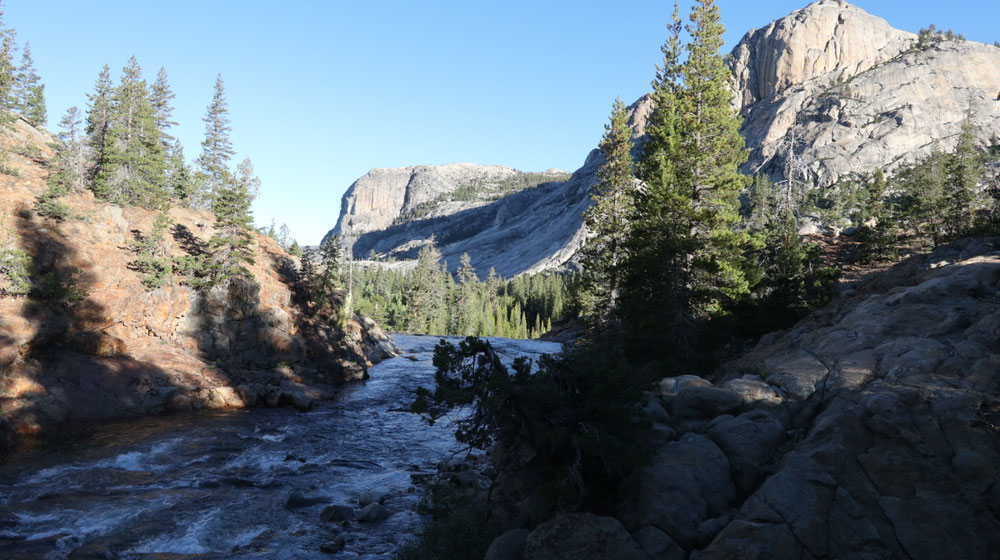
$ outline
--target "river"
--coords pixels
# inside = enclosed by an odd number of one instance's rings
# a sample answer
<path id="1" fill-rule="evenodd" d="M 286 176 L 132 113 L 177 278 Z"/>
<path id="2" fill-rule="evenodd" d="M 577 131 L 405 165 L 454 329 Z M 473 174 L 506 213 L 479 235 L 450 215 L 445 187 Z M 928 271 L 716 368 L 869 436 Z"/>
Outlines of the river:
<path id="1" fill-rule="evenodd" d="M 414 483 L 459 449 L 446 422 L 431 427 L 415 415 L 394 410 L 408 406 L 414 387 L 433 384 L 432 351 L 439 337 L 394 335 L 404 354 L 371 367 L 369 381 L 344 386 L 336 398 L 304 413 L 288 409 L 258 409 L 228 413 L 208 412 L 83 425 L 15 453 L 0 469 L 0 558 L 120 558 L 124 559 L 219 558 L 331 558 L 319 548 L 339 533 L 346 537 L 346 546 L 337 558 L 387 558 L 420 531 L 422 520 L 415 510 L 420 497 Z M 343 525 L 320 522 L 319 513 L 327 504 L 358 505 L 358 495 L 367 490 L 385 496 L 384 505 L 392 515 L 382 521 L 367 524 L 352 520 Z M 490 339 L 508 362 L 517 356 L 560 352 L 558 343 L 524 340 Z"/>

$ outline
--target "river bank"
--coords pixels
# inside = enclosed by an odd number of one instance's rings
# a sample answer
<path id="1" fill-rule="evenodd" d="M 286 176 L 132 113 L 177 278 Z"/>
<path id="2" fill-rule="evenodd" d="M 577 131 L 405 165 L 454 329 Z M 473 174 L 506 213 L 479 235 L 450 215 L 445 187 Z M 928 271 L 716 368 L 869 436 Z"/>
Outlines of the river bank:
<path id="1" fill-rule="evenodd" d="M 346 554 L 361 558 L 386 558 L 421 530 L 422 520 L 414 511 L 420 499 L 419 481 L 438 473 L 438 464 L 458 449 L 447 422 L 430 427 L 416 415 L 396 411 L 409 404 L 414 387 L 433 383 L 432 352 L 439 337 L 393 335 L 404 354 L 371 367 L 369 381 L 339 386 L 333 398 L 304 413 L 286 408 L 228 412 L 210 411 L 89 424 L 21 449 L 0 467 L 0 558 L 176 558 L 192 555 L 202 558 L 324 558 L 321 548 L 342 547 Z M 560 351 L 559 344 L 499 339 L 494 344 L 506 358 Z M 364 522 L 362 502 L 373 500 L 381 506 Z"/>

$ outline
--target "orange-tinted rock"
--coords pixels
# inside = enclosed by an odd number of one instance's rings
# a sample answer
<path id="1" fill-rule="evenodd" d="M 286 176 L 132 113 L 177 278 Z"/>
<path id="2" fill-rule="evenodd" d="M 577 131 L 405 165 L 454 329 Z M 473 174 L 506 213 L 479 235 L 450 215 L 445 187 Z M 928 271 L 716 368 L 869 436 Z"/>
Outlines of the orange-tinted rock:
<path id="1" fill-rule="evenodd" d="M 137 255 L 131 247 L 138 238 L 150 232 L 157 213 L 137 207 L 120 208 L 97 200 L 90 191 L 61 196 L 73 215 L 62 222 L 34 214 L 35 198 L 44 190 L 49 171 L 16 152 L 27 143 L 49 158 L 51 136 L 18 120 L 9 134 L 0 135 L 0 148 L 9 154 L 7 164 L 18 171 L 18 176 L 0 175 L 0 249 L 19 249 L 31 256 L 38 281 L 63 291 L 64 302 L 0 294 L 0 368 L 3 372 L 0 432 L 34 433 L 58 422 L 190 410 L 196 408 L 226 409 L 283 404 L 304 408 L 331 393 L 314 387 L 366 377 L 366 366 L 382 355 L 367 358 L 359 337 L 348 341 L 329 319 L 305 316 L 293 301 L 296 260 L 271 239 L 255 234 L 255 264 L 248 266 L 256 282 L 236 282 L 201 293 L 181 284 L 183 278 L 175 274 L 168 285 L 148 292 L 133 265 Z M 175 259 L 201 252 L 213 233 L 211 213 L 191 208 L 171 208 L 168 213 L 173 223 L 161 245 L 166 259 Z"/>

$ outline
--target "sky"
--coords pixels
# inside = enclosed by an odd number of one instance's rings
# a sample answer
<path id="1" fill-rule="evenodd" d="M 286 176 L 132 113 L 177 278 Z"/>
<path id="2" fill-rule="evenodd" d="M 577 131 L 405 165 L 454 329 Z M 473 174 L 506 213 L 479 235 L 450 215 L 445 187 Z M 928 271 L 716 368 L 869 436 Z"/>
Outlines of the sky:
<path id="1" fill-rule="evenodd" d="M 5 0 L 4 22 L 16 30 L 18 43 L 30 42 L 35 66 L 45 85 L 51 131 L 69 106 L 84 108 L 100 69 L 108 63 L 116 80 L 131 54 L 136 56 L 150 84 L 163 66 L 176 96 L 174 118 L 180 124 L 169 132 L 180 139 L 190 162 L 197 156 L 204 133 L 203 119 L 217 73 L 224 76 L 237 161 L 249 156 L 263 185 L 253 210 L 257 225 L 287 224 L 300 244 L 315 244 L 335 225 L 344 191 L 371 168 L 465 162 L 506 165 L 529 172 L 553 168 L 575 171 L 599 141 L 614 98 L 630 103 L 648 91 L 673 3 L 662 1 L 475 0 L 261 1 L 245 0 Z M 1000 38 L 1000 2 L 983 0 L 858 0 L 855 4 L 900 28 L 915 32 L 931 23 L 966 34 L 967 39 L 991 43 Z M 717 0 L 726 30 L 726 53 L 748 32 L 807 4 L 806 0 Z"/>

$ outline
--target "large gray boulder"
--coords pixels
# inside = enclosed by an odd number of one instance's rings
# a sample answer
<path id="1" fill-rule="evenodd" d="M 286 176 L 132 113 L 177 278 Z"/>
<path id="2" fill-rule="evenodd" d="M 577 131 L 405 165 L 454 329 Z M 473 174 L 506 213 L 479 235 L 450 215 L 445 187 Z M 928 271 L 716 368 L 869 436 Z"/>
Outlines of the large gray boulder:
<path id="1" fill-rule="evenodd" d="M 833 558 L 939 558 L 992 559 L 1000 548 L 1000 376 L 1000 254 L 991 240 L 966 240 L 899 264 L 856 288 L 856 293 L 805 320 L 787 332 L 766 339 L 739 363 L 727 366 L 733 375 L 750 364 L 805 364 L 801 370 L 785 366 L 780 381 L 803 389 L 798 401 L 787 401 L 772 410 L 796 409 L 792 432 L 784 433 L 778 420 L 758 409 L 735 418 L 721 417 L 709 424 L 708 433 L 730 459 L 739 490 L 750 493 L 735 515 L 700 553 L 699 560 Z M 817 381 L 815 363 L 822 363 L 829 372 Z"/>
<path id="2" fill-rule="evenodd" d="M 601 517 L 588 513 L 561 514 L 540 525 L 527 536 L 524 552 L 524 560 L 604 560 L 612 558 L 619 560 L 649 560 L 647 556 L 619 521 L 610 517 Z"/>
<path id="3" fill-rule="evenodd" d="M 486 552 L 483 560 L 522 560 L 527 539 L 531 531 L 524 529 L 512 529 L 505 532 L 493 540 Z"/>
<path id="4" fill-rule="evenodd" d="M 699 525 L 706 520 L 724 514 L 736 496 L 729 459 L 713 441 L 702 435 L 688 433 L 678 441 L 667 443 L 654 458 L 652 463 L 627 483 L 624 493 L 623 519 L 629 526 L 637 529 L 649 526 L 655 527 L 663 531 L 681 546 L 687 549 L 693 548 L 697 543 Z"/>
<path id="5" fill-rule="evenodd" d="M 758 409 L 747 412 L 737 417 L 725 416 L 717 418 L 709 425 L 708 435 L 728 457 L 736 487 L 741 494 L 746 495 L 753 491 L 759 483 L 766 464 L 774 460 L 776 451 L 785 438 L 785 430 L 781 422 L 770 412 Z"/>

